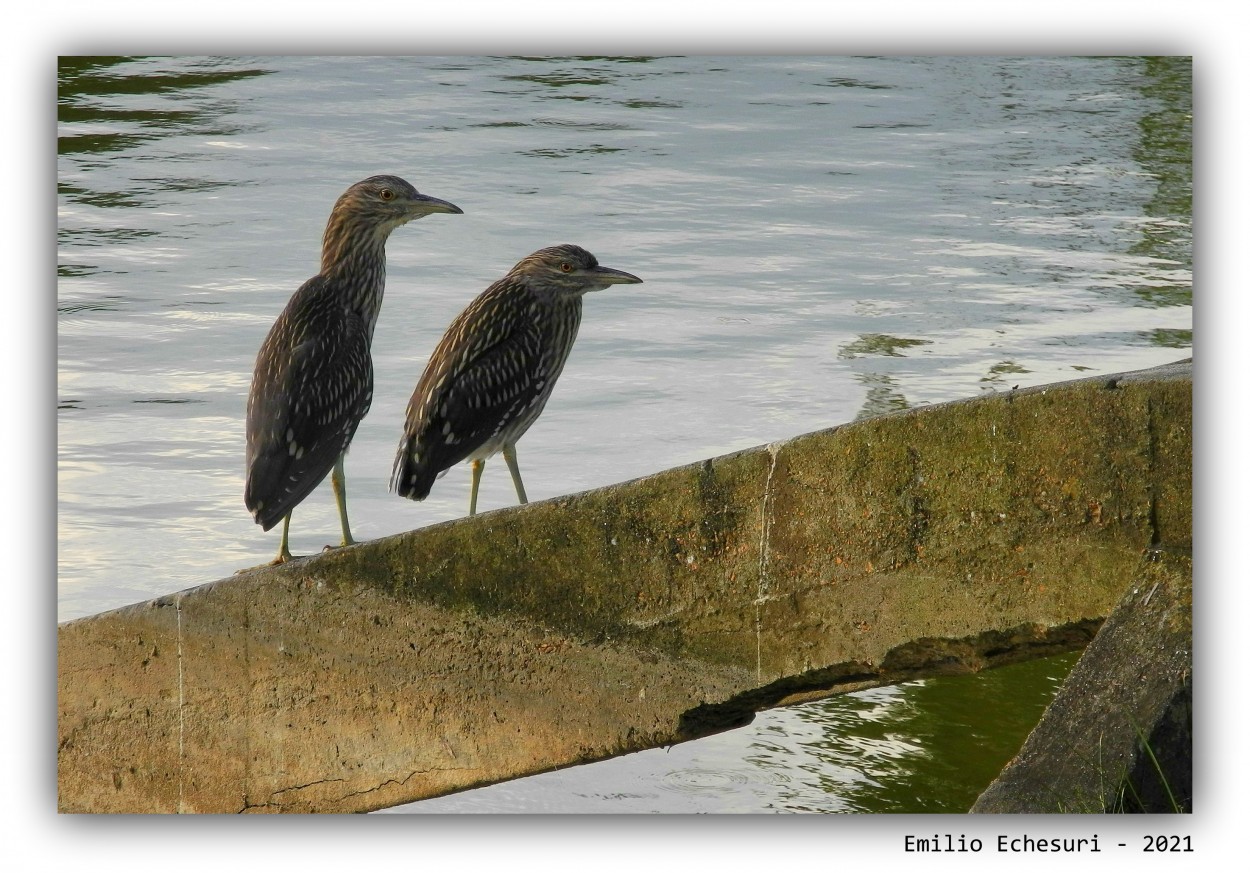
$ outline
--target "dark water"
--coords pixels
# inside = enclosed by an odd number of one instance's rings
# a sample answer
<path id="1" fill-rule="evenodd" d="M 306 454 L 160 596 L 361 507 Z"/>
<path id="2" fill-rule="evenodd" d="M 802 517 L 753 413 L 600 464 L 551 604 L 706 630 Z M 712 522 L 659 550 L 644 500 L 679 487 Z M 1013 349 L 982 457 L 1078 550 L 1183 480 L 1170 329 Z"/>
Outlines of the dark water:
<path id="1" fill-rule="evenodd" d="M 255 351 L 289 294 L 317 269 L 320 234 L 331 203 L 351 181 L 388 171 L 464 208 L 465 216 L 433 216 L 398 230 L 390 241 L 387 296 L 375 336 L 376 396 L 347 461 L 353 530 L 369 539 L 462 515 L 467 506 L 468 470 L 452 470 L 422 505 L 389 496 L 386 484 L 407 398 L 442 329 L 467 301 L 525 254 L 556 242 L 575 242 L 646 282 L 591 296 L 576 348 L 545 414 L 518 446 L 528 491 L 535 500 L 615 482 L 880 412 L 1024 385 L 1161 364 L 1192 353 L 1191 85 L 1189 60 L 1130 58 L 543 58 L 62 58 L 59 79 L 58 238 L 58 609 L 62 621 L 213 580 L 271 557 L 277 538 L 253 525 L 242 504 L 243 412 Z M 329 487 L 317 490 L 294 514 L 291 546 L 298 555 L 338 540 Z M 487 510 L 513 503 L 511 484 L 499 461 L 488 466 L 480 505 Z"/>

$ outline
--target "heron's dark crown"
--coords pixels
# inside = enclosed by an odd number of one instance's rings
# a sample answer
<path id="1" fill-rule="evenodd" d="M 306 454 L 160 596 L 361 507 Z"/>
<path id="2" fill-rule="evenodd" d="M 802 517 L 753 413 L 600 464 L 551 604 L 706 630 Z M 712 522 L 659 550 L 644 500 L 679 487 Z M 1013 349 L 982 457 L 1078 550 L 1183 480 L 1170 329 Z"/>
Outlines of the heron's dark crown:
<path id="1" fill-rule="evenodd" d="M 462 213 L 460 209 L 452 204 L 422 194 L 406 180 L 393 175 L 376 175 L 356 183 L 349 187 L 338 199 L 331 213 L 331 223 L 338 217 L 347 217 L 389 225 L 391 229 L 410 220 L 434 212 Z"/>
<path id="2" fill-rule="evenodd" d="M 529 284 L 553 288 L 563 292 L 582 293 L 607 287 L 612 284 L 642 282 L 638 278 L 624 272 L 600 266 L 595 256 L 579 246 L 571 244 L 563 244 L 538 250 L 517 263 L 509 273 L 509 278 L 523 280 Z"/>
<path id="3" fill-rule="evenodd" d="M 512 271 L 540 271 L 544 269 L 553 269 L 558 270 L 561 263 L 568 262 L 577 267 L 588 269 L 598 266 L 598 262 L 593 254 L 581 247 L 573 244 L 563 244 L 540 249 L 518 262 Z"/>
<path id="4" fill-rule="evenodd" d="M 449 202 L 422 194 L 402 178 L 391 175 L 377 175 L 353 184 L 337 200 L 328 220 L 323 240 L 322 273 L 329 273 L 349 259 L 365 260 L 381 258 L 386 239 L 394 229 L 410 221 L 435 212 L 461 214 L 462 210 Z"/>

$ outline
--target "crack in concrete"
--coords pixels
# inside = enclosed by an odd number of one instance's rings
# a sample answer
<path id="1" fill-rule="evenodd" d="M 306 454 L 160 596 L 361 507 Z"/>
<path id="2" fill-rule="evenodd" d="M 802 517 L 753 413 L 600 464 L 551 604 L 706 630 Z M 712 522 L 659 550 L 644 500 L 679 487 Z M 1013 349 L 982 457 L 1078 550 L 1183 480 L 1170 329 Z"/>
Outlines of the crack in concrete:
<path id="1" fill-rule="evenodd" d="M 389 778 L 369 788 L 347 792 L 327 802 L 332 805 L 341 803 L 351 798 L 375 793 L 389 786 L 403 786 L 416 775 L 428 773 L 459 772 L 471 772 L 476 768 L 458 767 L 436 767 L 411 771 L 403 778 Z M 328 778 L 270 791 L 271 800 L 263 803 L 251 803 L 245 799 L 242 807 L 237 812 L 241 814 L 253 810 L 274 807 L 282 810 L 290 806 L 292 802 L 277 799 L 279 795 L 301 791 L 319 785 L 346 782 L 344 778 Z"/>
<path id="2" fill-rule="evenodd" d="M 767 448 L 770 458 L 769 472 L 766 478 L 761 506 L 761 524 L 760 565 L 755 602 L 756 666 L 757 681 L 762 681 L 762 606 L 766 601 L 768 585 L 769 554 L 772 517 L 768 507 L 772 496 L 772 483 L 777 463 L 778 454 L 782 444 L 776 442 L 768 444 Z"/>
<path id="3" fill-rule="evenodd" d="M 416 775 L 431 773 L 472 772 L 479 768 L 461 767 L 435 767 L 411 771 L 401 779 L 389 778 L 371 788 L 350 792 L 339 797 L 335 802 L 341 802 L 349 798 L 361 796 L 377 792 L 391 785 L 403 786 Z"/>
<path id="4" fill-rule="evenodd" d="M 346 780 L 339 778 L 332 778 L 330 779 L 324 779 L 316 780 L 303 784 L 275 790 L 270 793 L 271 798 L 281 794 L 293 791 L 300 791 L 313 786 L 335 782 L 342 782 Z"/>
<path id="5" fill-rule="evenodd" d="M 341 802 L 347 798 L 360 796 L 373 793 L 382 789 L 390 785 L 396 785 L 403 786 L 414 776 L 422 772 L 432 772 L 430 771 L 413 770 L 401 779 L 387 779 L 373 787 L 357 791 L 353 791 L 343 795 L 336 799 L 336 802 Z M 447 768 L 453 770 L 466 769 L 464 768 Z"/>
<path id="6" fill-rule="evenodd" d="M 270 792 L 270 798 L 274 798 L 278 795 L 293 791 L 300 791 L 316 785 L 334 782 L 341 782 L 346 780 L 340 778 L 315 780 L 308 783 L 274 790 Z M 245 796 L 243 806 L 238 810 L 238 814 L 245 813 L 250 810 L 276 807 L 281 811 L 290 804 L 280 801 L 272 801 L 261 803 L 253 803 L 248 801 Z"/>

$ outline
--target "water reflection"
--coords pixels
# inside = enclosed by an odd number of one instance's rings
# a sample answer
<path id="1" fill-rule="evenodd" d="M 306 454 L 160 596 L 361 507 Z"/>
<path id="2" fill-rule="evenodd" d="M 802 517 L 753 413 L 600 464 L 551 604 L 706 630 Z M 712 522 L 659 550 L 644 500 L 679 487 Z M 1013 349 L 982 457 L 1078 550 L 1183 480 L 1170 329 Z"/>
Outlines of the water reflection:
<path id="1" fill-rule="evenodd" d="M 864 401 L 856 416 L 856 421 L 885 413 L 898 411 L 909 408 L 911 404 L 907 400 L 896 380 L 887 375 L 869 372 L 855 374 L 856 379 L 866 390 Z"/>
<path id="2" fill-rule="evenodd" d="M 1012 360 L 1004 360 L 991 366 L 986 376 L 982 378 L 981 382 L 994 383 L 1000 385 L 1005 384 L 1013 378 L 1028 374 L 1029 370 Z"/>
<path id="3" fill-rule="evenodd" d="M 903 357 L 901 350 L 931 344 L 930 340 L 896 337 L 884 334 L 862 334 L 855 340 L 842 346 L 838 352 L 838 357 L 849 359 L 871 355 L 880 355 L 892 357 Z"/>
<path id="4" fill-rule="evenodd" d="M 612 88 L 626 82 L 633 83 L 652 76 L 663 75 L 661 71 L 646 69 L 642 66 L 660 59 L 651 57 L 519 57 L 499 60 L 507 66 L 537 67 L 542 70 L 497 74 L 496 81 L 538 87 L 515 90 L 495 90 L 491 93 L 531 97 L 536 99 L 571 101 L 575 103 L 594 102 L 640 109 L 663 107 L 674 108 L 681 104 L 635 97 L 622 98 Z"/>
<path id="5" fill-rule="evenodd" d="M 1129 247 L 1131 252 L 1192 269 L 1192 229 L 1187 217 L 1192 214 L 1192 65 L 1187 57 L 1144 58 L 1143 67 L 1146 80 L 1142 90 L 1158 108 L 1143 114 L 1139 121 L 1140 139 L 1133 152 L 1135 161 L 1158 182 L 1142 209 L 1153 221 L 1142 223 L 1140 238 Z M 1150 305 L 1192 305 L 1192 287 L 1191 283 L 1168 283 L 1136 291 Z"/>
<path id="6" fill-rule="evenodd" d="M 1153 345 L 1181 349 L 1191 349 L 1193 345 L 1193 329 L 1170 329 L 1158 328 L 1146 333 L 1138 334 Z"/>
<path id="7" fill-rule="evenodd" d="M 81 157 L 131 149 L 143 142 L 172 135 L 205 134 L 224 136 L 240 133 L 244 128 L 228 121 L 232 107 L 216 102 L 194 102 L 194 90 L 266 74 L 261 70 L 195 70 L 185 58 L 174 63 L 181 69 L 170 71 L 151 67 L 159 62 L 145 62 L 130 58 L 102 59 L 61 58 L 58 70 L 58 120 L 63 127 L 58 137 L 58 154 Z M 146 95 L 168 98 L 159 108 L 132 105 L 132 99 Z M 211 68 L 234 63 L 207 59 L 199 63 Z"/>

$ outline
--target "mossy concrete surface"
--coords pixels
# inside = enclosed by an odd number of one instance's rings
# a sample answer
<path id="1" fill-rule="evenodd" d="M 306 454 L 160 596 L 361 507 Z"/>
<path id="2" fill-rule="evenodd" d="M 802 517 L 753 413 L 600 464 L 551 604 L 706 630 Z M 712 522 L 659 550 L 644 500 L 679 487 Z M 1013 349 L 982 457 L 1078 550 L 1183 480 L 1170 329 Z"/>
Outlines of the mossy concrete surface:
<path id="1" fill-rule="evenodd" d="M 865 420 L 589 492 L 444 523 L 275 567 L 263 567 L 185 592 L 64 624 L 59 629 L 59 802 L 65 812 L 360 812 L 678 741 L 745 723 L 761 708 L 914 677 L 977 669 L 1084 646 L 1139 574 L 1144 554 L 1164 548 L 1187 553 L 1191 542 L 1191 381 L 1188 365 L 990 395 Z"/>

